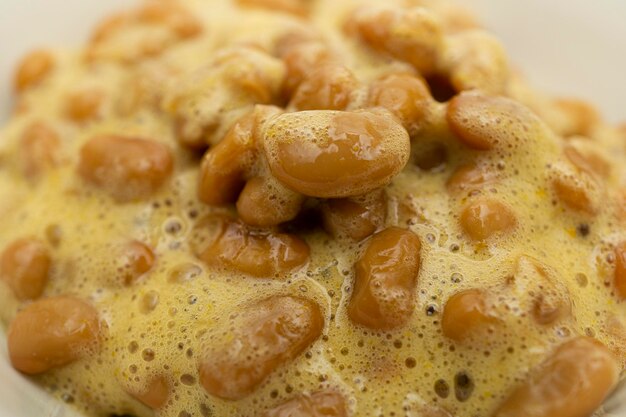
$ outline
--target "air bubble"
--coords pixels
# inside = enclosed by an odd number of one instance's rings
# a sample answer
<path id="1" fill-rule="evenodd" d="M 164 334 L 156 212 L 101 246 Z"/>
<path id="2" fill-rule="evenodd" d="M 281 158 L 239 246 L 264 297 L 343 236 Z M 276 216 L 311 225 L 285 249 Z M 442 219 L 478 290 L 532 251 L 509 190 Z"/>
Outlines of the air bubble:
<path id="1" fill-rule="evenodd" d="M 155 352 L 151 349 L 147 348 L 142 351 L 142 357 L 144 361 L 152 361 L 155 357 Z"/>
<path id="2" fill-rule="evenodd" d="M 440 379 L 435 382 L 434 386 L 434 390 L 437 395 L 441 398 L 445 399 L 449 396 L 450 390 L 448 383 L 444 380 Z"/>
<path id="3" fill-rule="evenodd" d="M 456 374 L 454 380 L 455 392 L 455 396 L 458 401 L 463 402 L 468 400 L 471 396 L 473 392 L 474 388 L 474 383 L 470 376 L 465 371 L 461 371 Z"/>

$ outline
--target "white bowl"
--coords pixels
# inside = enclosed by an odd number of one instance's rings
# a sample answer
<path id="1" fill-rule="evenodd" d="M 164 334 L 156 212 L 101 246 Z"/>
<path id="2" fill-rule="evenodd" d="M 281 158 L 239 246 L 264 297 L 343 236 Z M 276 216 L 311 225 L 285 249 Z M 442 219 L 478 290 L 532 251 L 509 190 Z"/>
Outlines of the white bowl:
<path id="1" fill-rule="evenodd" d="M 592 2 L 587 0 L 464 0 L 464 4 L 475 11 L 484 23 L 498 34 L 505 44 L 514 63 L 525 72 L 534 85 L 552 93 L 585 98 L 596 104 L 611 121 L 626 121 L 626 24 L 626 2 L 622 0 L 600 0 Z M 99 18 L 114 10 L 131 6 L 137 0 L 0 0 L 0 93 L 0 121 L 8 116 L 11 106 L 11 75 L 16 62 L 22 54 L 36 47 L 50 45 L 79 45 L 85 40 L 90 29 Z M 5 336 L 0 336 L 0 417 L 68 417 L 77 415 L 72 410 L 49 396 L 40 388 L 14 371 L 7 362 Z M 614 415 L 626 415 L 616 410 Z"/>

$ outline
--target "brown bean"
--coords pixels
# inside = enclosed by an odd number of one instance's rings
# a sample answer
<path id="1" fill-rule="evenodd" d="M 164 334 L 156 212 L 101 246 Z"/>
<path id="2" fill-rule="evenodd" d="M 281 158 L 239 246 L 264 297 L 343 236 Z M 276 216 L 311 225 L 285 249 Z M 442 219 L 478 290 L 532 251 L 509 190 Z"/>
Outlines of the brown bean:
<path id="1" fill-rule="evenodd" d="M 257 47 L 246 45 L 242 45 L 219 49 L 208 63 L 182 76 L 177 77 L 177 81 L 168 88 L 161 103 L 162 108 L 173 116 L 176 123 L 177 138 L 183 145 L 196 149 L 203 149 L 210 145 L 215 146 L 222 140 L 235 121 L 254 109 L 256 104 L 270 104 L 276 100 L 280 94 L 286 70 L 283 62 Z"/>
<path id="2" fill-rule="evenodd" d="M 464 194 L 468 195 L 496 182 L 497 176 L 495 172 L 486 168 L 484 165 L 469 164 L 463 165 L 456 169 L 446 183 L 446 187 L 449 193 L 456 194 L 463 192 Z"/>
<path id="3" fill-rule="evenodd" d="M 287 188 L 283 185 L 272 179 L 258 177 L 254 177 L 248 181 L 240 194 L 236 205 L 237 211 L 241 219 L 246 223 L 252 226 L 265 227 L 275 226 L 295 218 L 299 212 L 304 200 L 303 196 Z"/>
<path id="4" fill-rule="evenodd" d="M 564 127 L 564 131 L 558 132 L 565 137 L 577 135 L 588 136 L 592 134 L 595 127 L 599 125 L 602 121 L 599 113 L 595 107 L 589 103 L 582 100 L 567 98 L 562 98 L 554 101 L 555 106 L 565 115 L 567 122 Z"/>
<path id="5" fill-rule="evenodd" d="M 309 394 L 301 394 L 265 412 L 261 417 L 347 417 L 348 415 L 346 408 L 345 400 L 342 395 L 332 391 L 324 390 L 326 391 L 319 391 Z"/>
<path id="6" fill-rule="evenodd" d="M 70 119 L 78 123 L 92 120 L 100 116 L 100 114 L 104 99 L 104 95 L 100 90 L 94 89 L 86 89 L 73 92 L 66 97 L 65 110 L 65 116 Z"/>
<path id="7" fill-rule="evenodd" d="M 448 104 L 446 117 L 449 127 L 461 142 L 470 148 L 478 150 L 488 150 L 496 147 L 511 146 L 521 141 L 526 143 L 534 141 L 541 135 L 546 135 L 546 128 L 540 120 L 524 106 L 510 99 L 496 96 L 490 96 L 480 92 L 467 91 L 455 96 Z"/>
<path id="8" fill-rule="evenodd" d="M 37 239 L 33 238 L 23 238 L 14 241 L 5 248 L 0 259 L 0 279 L 8 284 L 17 298 L 21 300 L 35 299 L 41 296 L 48 281 L 51 264 L 51 258 L 48 250 L 44 244 Z"/>
<path id="9" fill-rule="evenodd" d="M 123 248 L 120 258 L 120 268 L 124 284 L 129 285 L 134 283 L 154 266 L 155 260 L 155 256 L 151 248 L 139 241 L 134 240 L 127 243 Z"/>
<path id="10" fill-rule="evenodd" d="M 558 201 L 568 208 L 575 211 L 590 215 L 595 214 L 598 209 L 595 195 L 599 184 L 592 180 L 587 174 L 581 173 L 577 173 L 569 169 L 555 169 L 550 182 L 554 193 Z"/>
<path id="11" fill-rule="evenodd" d="M 78 172 L 85 180 L 101 188 L 120 201 L 126 201 L 146 197 L 154 192 L 167 181 L 173 170 L 173 159 L 171 150 L 168 146 L 151 140 L 113 135 L 101 135 L 91 139 L 81 148 Z"/>
<path id="12" fill-rule="evenodd" d="M 445 56 L 443 65 L 450 74 L 450 83 L 457 92 L 468 90 L 479 90 L 491 94 L 505 94 L 510 75 L 506 52 L 499 40 L 492 35 L 482 30 L 470 30 L 461 32 L 447 38 Z"/>
<path id="13" fill-rule="evenodd" d="M 328 200 L 322 207 L 322 214 L 324 227 L 326 231 L 335 237 L 346 236 L 356 241 L 360 241 L 373 233 L 384 224 L 387 212 L 387 200 L 384 190 L 376 190 L 366 195 L 348 198 Z"/>
<path id="14" fill-rule="evenodd" d="M 591 415 L 602 403 L 617 383 L 621 368 L 618 362 L 607 348 L 596 340 L 588 337 L 577 337 L 562 344 L 540 365 L 531 372 L 527 380 L 513 391 L 494 413 L 492 417 L 585 417 Z"/>
<path id="15" fill-rule="evenodd" d="M 20 137 L 19 148 L 22 170 L 25 176 L 31 179 L 36 178 L 47 170 L 57 165 L 59 161 L 59 150 L 61 143 L 58 134 L 46 124 L 41 122 L 34 122 L 26 127 Z"/>
<path id="16" fill-rule="evenodd" d="M 146 406 L 155 410 L 162 408 L 167 402 L 169 398 L 171 389 L 172 389 L 169 379 L 163 375 L 159 375 L 149 379 L 146 386 L 141 391 L 129 390 L 129 394 Z"/>
<path id="17" fill-rule="evenodd" d="M 556 274 L 537 260 L 527 256 L 520 256 L 517 261 L 513 278 L 517 289 L 519 299 L 526 298 L 530 298 L 529 312 L 536 322 L 543 325 L 548 325 L 568 316 L 571 312 L 571 302 L 567 286 L 564 285 Z"/>
<path id="18" fill-rule="evenodd" d="M 618 298 L 622 300 L 626 299 L 626 241 L 617 244 L 614 251 L 615 257 L 614 287 Z"/>
<path id="19" fill-rule="evenodd" d="M 237 0 L 237 2 L 240 6 L 249 7 L 255 7 L 267 9 L 271 11 L 280 11 L 300 16 L 305 16 L 308 12 L 311 4 L 306 0 Z"/>
<path id="20" fill-rule="evenodd" d="M 564 153 L 571 163 L 581 170 L 591 175 L 594 175 L 601 178 L 608 178 L 611 173 L 611 164 L 604 155 L 599 152 L 595 143 L 585 139 L 571 139 L 564 146 Z"/>
<path id="21" fill-rule="evenodd" d="M 334 111 L 310 111 L 284 114 L 272 119 L 265 131 L 263 146 L 272 175 L 293 190 L 308 196 L 327 198 L 336 198 L 362 195 L 386 185 L 407 163 L 410 150 L 408 133 L 389 112 L 381 111 L 338 112 Z"/>
<path id="22" fill-rule="evenodd" d="M 413 8 L 407 9 L 384 7 L 365 7 L 355 12 L 352 23 L 361 39 L 365 43 L 375 50 L 407 62 L 417 69 L 421 74 L 426 75 L 433 74 L 437 70 L 438 53 L 443 47 L 443 35 L 442 30 L 435 16 L 425 8 Z"/>
<path id="23" fill-rule="evenodd" d="M 517 226 L 517 219 L 515 213 L 505 204 L 493 199 L 482 198 L 471 202 L 462 210 L 460 217 L 460 225 L 464 232 L 472 239 L 476 241 L 485 240 L 495 235 L 509 233 Z"/>
<path id="24" fill-rule="evenodd" d="M 238 120 L 219 143 L 205 153 L 200 170 L 200 176 L 198 188 L 198 196 L 201 201 L 211 205 L 223 205 L 235 202 L 246 181 L 246 172 L 251 170 L 257 157 L 257 143 L 260 134 L 259 130 L 267 118 L 279 113 L 278 108 L 267 106 L 256 106 L 254 110 Z"/>
<path id="25" fill-rule="evenodd" d="M 430 94 L 429 89 L 426 83 L 420 76 L 408 73 L 396 73 L 386 75 L 375 81 L 370 85 L 367 104 L 373 107 L 383 107 L 389 110 L 402 121 L 403 125 L 412 136 L 418 133 L 428 114 L 430 105 L 433 100 Z"/>
<path id="26" fill-rule="evenodd" d="M 481 332 L 492 330 L 500 321 L 494 312 L 486 293 L 478 289 L 467 289 L 459 292 L 451 296 L 446 303 L 444 309 L 441 323 L 444 336 L 461 343 L 471 337 L 475 337 Z"/>
<path id="27" fill-rule="evenodd" d="M 167 27 L 179 37 L 183 39 L 195 37 L 202 32 L 202 23 L 195 17 L 193 13 L 175 2 L 149 2 L 144 5 L 137 11 L 136 16 L 139 22 L 161 25 Z"/>
<path id="28" fill-rule="evenodd" d="M 50 73 L 56 65 L 54 57 L 50 52 L 43 50 L 37 50 L 30 53 L 23 58 L 19 64 L 13 80 L 14 88 L 16 92 L 20 93 L 42 82 Z"/>
<path id="29" fill-rule="evenodd" d="M 348 307 L 348 315 L 353 322 L 374 329 L 392 329 L 404 325 L 410 318 L 415 307 L 415 293 L 420 266 L 420 254 L 421 244 L 419 238 L 410 231 L 394 227 L 390 227 L 374 235 L 369 242 L 366 250 L 356 264 L 355 280 L 353 294 Z"/>
<path id="30" fill-rule="evenodd" d="M 206 218 L 196 226 L 199 237 L 196 248 L 199 258 L 210 266 L 229 269 L 245 273 L 257 277 L 274 277 L 293 270 L 302 266 L 308 261 L 310 251 L 306 242 L 295 236 L 290 234 L 250 229 L 240 222 L 224 217 L 212 216 Z"/>
<path id="31" fill-rule="evenodd" d="M 38 374 L 73 362 L 88 354 L 97 346 L 100 332 L 100 325 L 97 311 L 89 304 L 77 298 L 66 296 L 60 296 L 37 301 L 27 306 L 19 312 L 11 324 L 8 331 L 8 349 L 11 362 L 16 369 L 27 374 Z"/>
<path id="32" fill-rule="evenodd" d="M 288 296 L 274 296 L 252 305 L 245 311 L 241 322 L 224 346 L 220 348 L 213 348 L 204 355 L 199 364 L 200 381 L 205 390 L 210 394 L 221 398 L 234 400 L 243 398 L 251 393 L 273 372 L 279 367 L 293 360 L 312 344 L 321 334 L 324 324 L 324 319 L 318 305 L 312 301 L 306 299 Z"/>
<path id="33" fill-rule="evenodd" d="M 222 205 L 234 202 L 245 183 L 244 174 L 246 167 L 251 166 L 255 158 L 254 133 L 256 126 L 256 116 L 251 113 L 237 121 L 220 143 L 205 153 L 201 164 L 198 194 L 199 199 L 205 203 L 212 205 Z"/>
<path id="34" fill-rule="evenodd" d="M 328 64 L 313 71 L 301 82 L 290 101 L 289 106 L 296 110 L 344 110 L 350 102 L 352 92 L 356 90 L 358 86 L 358 81 L 348 68 L 340 65 L 330 65 Z"/>
<path id="35" fill-rule="evenodd" d="M 282 88 L 284 97 L 288 99 L 291 98 L 299 86 L 313 68 L 317 68 L 328 63 L 332 60 L 331 54 L 327 47 L 321 43 L 312 41 L 308 42 L 298 43 L 286 49 L 283 53 L 282 58 L 286 67 L 286 74 Z"/>

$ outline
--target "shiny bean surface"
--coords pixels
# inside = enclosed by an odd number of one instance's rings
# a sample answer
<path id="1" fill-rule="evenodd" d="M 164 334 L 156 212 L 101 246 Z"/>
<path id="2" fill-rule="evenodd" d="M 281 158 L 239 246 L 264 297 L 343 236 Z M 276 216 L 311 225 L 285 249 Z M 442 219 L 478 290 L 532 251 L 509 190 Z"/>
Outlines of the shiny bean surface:
<path id="1" fill-rule="evenodd" d="M 513 391 L 492 416 L 496 417 L 586 417 L 591 415 L 601 404 L 617 383 L 621 367 L 610 351 L 595 339 L 579 336 L 562 344 L 540 365 L 532 370 L 528 379 Z"/>
<path id="2" fill-rule="evenodd" d="M 301 112 L 284 114 L 272 120 L 265 132 L 263 146 L 272 174 L 280 181 L 295 191 L 312 197 L 334 198 L 361 195 L 387 184 L 407 163 L 409 155 L 409 138 L 405 129 L 387 112 L 358 111 L 354 112 L 319 111 Z"/>
<path id="3" fill-rule="evenodd" d="M 167 403 L 171 389 L 171 383 L 165 376 L 161 375 L 151 378 L 143 390 L 135 391 L 128 391 L 132 396 L 146 406 L 155 410 L 162 408 Z"/>
<path id="4" fill-rule="evenodd" d="M 470 194 L 496 182 L 497 176 L 495 172 L 483 166 L 474 164 L 466 164 L 457 168 L 447 181 L 446 186 L 447 190 L 452 194 L 460 194 L 458 193 Z"/>
<path id="5" fill-rule="evenodd" d="M 544 133 L 544 127 L 536 116 L 532 114 L 529 110 L 517 102 L 507 98 L 496 96 L 492 96 L 479 92 L 467 91 L 455 96 L 448 104 L 446 119 L 451 130 L 463 144 L 472 149 L 479 150 L 489 150 L 495 147 L 511 146 L 519 142 L 526 142 L 528 147 L 536 139 L 538 134 Z"/>
<path id="6" fill-rule="evenodd" d="M 78 171 L 82 178 L 104 190 L 118 200 L 125 201 L 143 198 L 153 193 L 166 182 L 173 170 L 173 159 L 171 151 L 167 145 L 145 139 L 112 135 L 103 135 L 92 138 L 81 148 Z"/>
<path id="7" fill-rule="evenodd" d="M 48 281 L 52 262 L 49 252 L 45 245 L 37 239 L 33 238 L 23 238 L 14 241 L 5 248 L 0 259 L 0 279 L 8 284 L 17 298 L 21 300 L 35 299 L 41 296 Z"/>
<path id="8" fill-rule="evenodd" d="M 97 347 L 100 331 L 100 325 L 97 311 L 89 304 L 77 298 L 66 296 L 60 296 L 40 300 L 30 304 L 20 311 L 11 323 L 7 334 L 9 355 L 12 365 L 19 371 L 29 374 L 37 374 L 45 372 L 53 368 L 66 365 L 79 359 Z"/>
<path id="9" fill-rule="evenodd" d="M 599 185 L 584 173 L 576 173 L 570 170 L 560 171 L 555 172 L 551 180 L 552 189 L 558 201 L 567 208 L 571 210 L 591 215 L 595 214 L 598 209 L 593 193 Z"/>
<path id="10" fill-rule="evenodd" d="M 220 398 L 233 400 L 243 398 L 251 393 L 280 366 L 293 360 L 312 344 L 321 334 L 325 322 L 318 304 L 303 298 L 287 296 L 276 296 L 261 301 L 251 306 L 245 311 L 242 321 L 222 349 L 209 351 L 199 362 L 200 381 L 207 393 Z"/>
<path id="11" fill-rule="evenodd" d="M 123 247 L 120 259 L 121 263 L 120 268 L 123 281 L 127 286 L 135 282 L 146 273 L 151 270 L 155 263 L 156 259 L 155 255 L 150 247 L 140 241 L 134 240 L 129 242 Z"/>
<path id="12" fill-rule="evenodd" d="M 357 30 L 359 36 L 364 42 L 377 51 L 385 53 L 397 59 L 405 61 L 411 64 L 422 74 L 432 74 L 437 68 L 438 53 L 442 46 L 443 40 L 442 30 L 436 18 L 425 8 L 400 9 L 380 7 L 380 8 L 373 7 L 356 11 L 353 24 Z"/>
<path id="13" fill-rule="evenodd" d="M 285 402 L 272 409 L 265 412 L 262 417 L 348 417 L 344 397 L 336 392 L 328 391 L 318 391 L 310 394 L 303 394 Z"/>
<path id="14" fill-rule="evenodd" d="M 402 121 L 403 125 L 411 135 L 416 135 L 428 114 L 430 105 L 432 100 L 427 84 L 421 77 L 408 73 L 397 73 L 383 76 L 371 84 L 368 95 L 368 104 L 373 107 L 383 107 L 389 110 Z"/>
<path id="15" fill-rule="evenodd" d="M 247 182 L 239 196 L 236 206 L 238 214 L 243 221 L 251 226 L 264 227 L 275 226 L 295 218 L 299 212 L 304 200 L 303 196 L 268 178 L 255 177 L 247 181 Z"/>
<path id="16" fill-rule="evenodd" d="M 296 110 L 344 110 L 350 102 L 351 93 L 358 87 L 358 82 L 355 77 L 349 69 L 345 67 L 336 65 L 325 65 L 311 72 L 299 85 L 289 104 L 290 107 Z"/>
<path id="17" fill-rule="evenodd" d="M 245 183 L 244 175 L 246 167 L 252 164 L 256 154 L 254 141 L 256 125 L 256 116 L 251 113 L 238 120 L 235 124 L 218 144 L 205 153 L 200 169 L 200 176 L 198 188 L 198 197 L 205 203 L 213 205 L 221 205 L 234 202 Z"/>
<path id="18" fill-rule="evenodd" d="M 469 203 L 462 211 L 460 217 L 460 223 L 463 230 L 472 240 L 479 241 L 487 239 L 498 234 L 505 234 L 510 232 L 517 226 L 517 219 L 515 214 L 510 207 L 496 200 L 483 198 Z"/>
<path id="19" fill-rule="evenodd" d="M 197 248 L 198 256 L 208 265 L 215 267 L 242 272 L 257 277 L 273 277 L 281 275 L 303 266 L 309 259 L 310 250 L 307 243 L 294 235 L 269 231 L 253 230 L 241 223 L 228 218 L 220 217 L 208 217 L 196 227 L 199 236 Z"/>
<path id="20" fill-rule="evenodd" d="M 475 337 L 481 332 L 492 330 L 499 320 L 493 311 L 489 301 L 485 292 L 478 289 L 467 289 L 459 292 L 451 296 L 446 303 L 444 309 L 441 323 L 444 336 L 461 343 L 471 337 Z"/>
<path id="21" fill-rule="evenodd" d="M 291 98 L 299 86 L 307 76 L 313 69 L 322 66 L 332 60 L 331 53 L 325 45 L 319 42 L 303 42 L 288 48 L 283 53 L 282 58 L 286 67 L 286 74 L 283 87 L 283 93 L 286 98 Z"/>
<path id="22" fill-rule="evenodd" d="M 410 231 L 395 227 L 391 227 L 376 234 L 370 240 L 364 253 L 356 264 L 355 280 L 353 293 L 348 308 L 348 315 L 353 322 L 374 329 L 392 329 L 401 326 L 407 322 L 411 316 L 415 307 L 415 293 L 420 266 L 420 256 L 421 244 L 419 238 Z"/>

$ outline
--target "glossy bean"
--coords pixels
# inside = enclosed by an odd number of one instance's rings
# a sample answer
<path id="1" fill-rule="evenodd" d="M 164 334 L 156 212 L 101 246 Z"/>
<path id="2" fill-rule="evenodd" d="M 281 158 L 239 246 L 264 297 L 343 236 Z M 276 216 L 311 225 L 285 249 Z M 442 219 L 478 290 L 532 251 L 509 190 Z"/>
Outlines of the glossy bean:
<path id="1" fill-rule="evenodd" d="M 206 352 L 199 364 L 200 381 L 207 393 L 220 398 L 234 400 L 243 398 L 251 393 L 279 367 L 294 360 L 320 336 L 324 325 L 324 319 L 318 304 L 306 299 L 288 296 L 274 296 L 256 303 L 243 312 L 243 317 L 231 336 L 222 348 L 213 348 Z"/>
<path id="2" fill-rule="evenodd" d="M 125 201 L 143 198 L 153 193 L 166 182 L 173 170 L 173 157 L 170 148 L 163 144 L 145 139 L 112 135 L 103 135 L 92 138 L 81 148 L 78 172 L 85 180 L 104 190 L 118 200 Z"/>
<path id="3" fill-rule="evenodd" d="M 154 265 L 156 258 L 151 248 L 145 244 L 137 240 L 133 240 L 124 245 L 120 258 L 120 265 L 121 273 L 124 284 L 129 285 L 134 283 L 142 276 L 150 270 Z"/>
<path id="4" fill-rule="evenodd" d="M 17 298 L 21 300 L 35 299 L 41 296 L 48 281 L 51 267 L 51 257 L 47 248 L 42 242 L 34 238 L 23 238 L 14 241 L 5 248 L 0 259 L 0 279 L 8 284 Z"/>
<path id="5" fill-rule="evenodd" d="M 452 131 L 462 143 L 472 149 L 479 150 L 489 150 L 495 147 L 511 146 L 521 143 L 528 146 L 539 138 L 550 134 L 544 124 L 528 109 L 517 102 L 504 97 L 492 96 L 481 92 L 467 91 L 455 96 L 448 104 L 446 118 L 449 126 Z"/>
<path id="6" fill-rule="evenodd" d="M 172 389 L 169 379 L 163 375 L 159 375 L 149 379 L 146 386 L 139 390 L 128 390 L 129 394 L 146 406 L 155 410 L 162 408 L 167 402 L 169 398 L 171 389 Z"/>
<path id="7" fill-rule="evenodd" d="M 299 212 L 304 200 L 303 196 L 294 192 L 271 178 L 254 177 L 248 180 L 239 196 L 236 206 L 240 218 L 247 224 L 252 226 L 263 227 L 275 226 L 295 218 Z"/>
<path id="8" fill-rule="evenodd" d="M 486 186 L 490 185 L 496 182 L 497 178 L 497 173 L 481 165 L 471 164 L 465 164 L 456 169 L 446 182 L 446 187 L 449 193 L 454 194 L 463 193 L 467 195 L 480 190 Z"/>
<path id="9" fill-rule="evenodd" d="M 198 197 L 202 202 L 212 205 L 225 205 L 236 201 L 246 182 L 248 172 L 252 170 L 258 157 L 257 144 L 260 134 L 259 130 L 267 119 L 279 113 L 279 109 L 272 106 L 256 106 L 253 111 L 239 119 L 220 142 L 205 153 L 200 169 L 200 176 L 198 186 Z"/>
<path id="10" fill-rule="evenodd" d="M 370 85 L 367 104 L 373 107 L 383 107 L 391 112 L 402 121 L 403 125 L 412 136 L 416 135 L 419 131 L 430 110 L 429 108 L 433 100 L 430 94 L 429 89 L 426 83 L 420 76 L 408 73 L 393 73 L 384 76 L 375 81 Z"/>
<path id="11" fill-rule="evenodd" d="M 225 217 L 212 216 L 205 219 L 195 227 L 198 234 L 196 249 L 199 258 L 209 266 L 242 272 L 257 277 L 276 277 L 303 266 L 308 261 L 310 250 L 306 242 L 294 235 L 264 230 L 253 230 L 241 223 Z"/>
<path id="12" fill-rule="evenodd" d="M 310 111 L 284 114 L 273 119 L 266 128 L 263 140 L 263 147 L 272 173 L 276 178 L 294 191 L 313 197 L 334 198 L 362 195 L 388 184 L 391 180 L 407 163 L 410 150 L 408 133 L 389 112 L 381 111 L 338 112 L 334 111 Z"/>
<path id="13" fill-rule="evenodd" d="M 420 256 L 421 244 L 419 238 L 410 231 L 394 227 L 390 227 L 374 235 L 369 242 L 365 252 L 357 262 L 355 268 L 355 280 L 353 293 L 348 308 L 348 315 L 353 322 L 370 328 L 386 330 L 396 328 L 405 324 L 411 316 L 415 307 L 415 293 L 420 266 Z"/>
<path id="14" fill-rule="evenodd" d="M 579 336 L 562 344 L 541 364 L 532 370 L 527 380 L 512 391 L 495 412 L 492 417 L 586 417 L 593 414 L 617 383 L 621 367 L 616 359 L 608 349 L 595 339 Z"/>
<path id="15" fill-rule="evenodd" d="M 424 8 L 419 7 L 406 9 L 382 7 L 370 7 L 357 10 L 352 17 L 353 21 L 350 25 L 354 26 L 361 40 L 375 50 L 407 62 L 417 69 L 421 74 L 428 75 L 436 72 L 439 53 L 443 45 L 443 34 L 439 22 L 431 12 Z"/>
<path id="16" fill-rule="evenodd" d="M 61 296 L 39 300 L 29 305 L 19 312 L 10 325 L 7 336 L 10 361 L 16 369 L 27 374 L 39 374 L 54 368 L 69 364 L 92 352 L 97 346 L 99 340 L 100 326 L 97 310 L 89 304 L 77 298 L 66 296 Z"/>
<path id="17" fill-rule="evenodd" d="M 352 92 L 358 87 L 358 82 L 350 70 L 346 67 L 338 65 L 325 65 L 313 71 L 300 83 L 289 104 L 290 107 L 298 111 L 307 110 L 344 110 L 350 102 Z"/>
<path id="18" fill-rule="evenodd" d="M 480 332 L 491 331 L 500 321 L 497 317 L 494 311 L 486 293 L 478 289 L 467 289 L 459 292 L 451 296 L 446 303 L 444 309 L 441 323 L 444 336 L 458 342 L 462 342 L 472 337 L 477 336 Z"/>
<path id="19" fill-rule="evenodd" d="M 470 202 L 462 211 L 460 217 L 460 225 L 464 232 L 473 240 L 478 241 L 485 240 L 496 235 L 509 233 L 517 226 L 517 219 L 515 214 L 509 206 L 496 200 L 484 198 Z"/>

